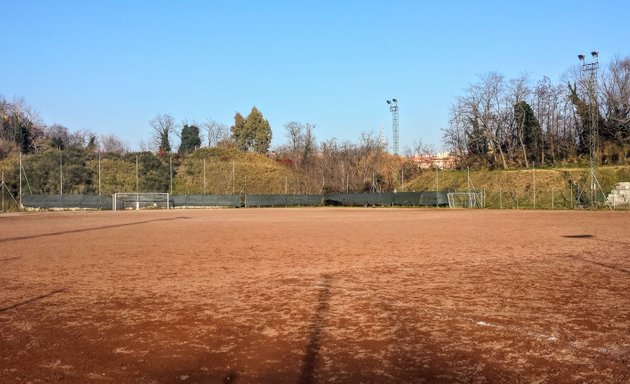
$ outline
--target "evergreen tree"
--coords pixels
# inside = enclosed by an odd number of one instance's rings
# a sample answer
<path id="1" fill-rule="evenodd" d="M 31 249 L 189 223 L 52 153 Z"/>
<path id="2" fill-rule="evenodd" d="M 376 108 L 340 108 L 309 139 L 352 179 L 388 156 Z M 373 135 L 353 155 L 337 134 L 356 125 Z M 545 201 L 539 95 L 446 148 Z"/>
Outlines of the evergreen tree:
<path id="1" fill-rule="evenodd" d="M 258 153 L 265 154 L 268 150 L 271 143 L 272 134 L 269 122 L 265 119 L 260 111 L 255 107 L 253 107 L 246 120 L 245 126 L 247 132 L 252 136 L 252 144 L 251 149 Z"/>
<path id="2" fill-rule="evenodd" d="M 521 101 L 514 106 L 514 113 L 515 119 L 522 144 L 527 152 L 527 159 L 530 161 L 538 161 L 542 158 L 543 144 L 543 136 L 539 121 L 530 105 L 526 101 Z"/>
<path id="3" fill-rule="evenodd" d="M 272 133 L 269 123 L 263 116 L 261 112 L 254 106 L 246 119 L 240 113 L 236 113 L 235 118 L 235 123 L 231 128 L 232 132 L 232 136 L 239 149 L 243 151 L 254 151 L 263 154 L 267 152 L 271 143 Z"/>
<path id="4" fill-rule="evenodd" d="M 30 153 L 32 145 L 31 130 L 32 123 L 29 120 L 21 119 L 18 114 L 14 113 L 12 117 L 13 123 L 13 139 L 20 149 L 21 153 Z"/>
<path id="5" fill-rule="evenodd" d="M 233 139 L 236 144 L 238 149 L 242 151 L 247 151 L 249 148 L 249 136 L 245 129 L 245 119 L 238 111 L 234 117 L 234 124 L 231 128 L 232 134 Z"/>
<path id="6" fill-rule="evenodd" d="M 181 134 L 181 144 L 179 148 L 179 152 L 187 154 L 193 152 L 197 148 L 201 146 L 201 142 L 199 129 L 197 126 L 185 124 L 182 129 Z"/>

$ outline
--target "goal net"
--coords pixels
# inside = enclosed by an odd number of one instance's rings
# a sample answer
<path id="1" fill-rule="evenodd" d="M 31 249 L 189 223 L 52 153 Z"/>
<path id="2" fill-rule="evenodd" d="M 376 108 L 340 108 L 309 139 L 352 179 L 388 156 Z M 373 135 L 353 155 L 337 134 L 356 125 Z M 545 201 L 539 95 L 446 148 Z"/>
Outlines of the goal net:
<path id="1" fill-rule="evenodd" d="M 169 193 L 150 193 L 144 192 L 142 193 L 116 193 L 112 195 L 112 208 L 114 211 L 119 210 L 162 209 L 170 209 L 170 198 Z"/>
<path id="2" fill-rule="evenodd" d="M 480 208 L 482 201 L 480 193 L 474 192 L 451 192 L 447 194 L 449 206 L 451 208 Z"/>

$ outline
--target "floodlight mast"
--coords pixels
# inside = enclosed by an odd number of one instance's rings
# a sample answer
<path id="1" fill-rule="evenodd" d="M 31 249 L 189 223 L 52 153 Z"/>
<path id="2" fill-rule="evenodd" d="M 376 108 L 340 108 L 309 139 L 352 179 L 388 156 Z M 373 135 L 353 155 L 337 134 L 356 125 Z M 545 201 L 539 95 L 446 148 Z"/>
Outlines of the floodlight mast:
<path id="1" fill-rule="evenodd" d="M 393 145 L 393 153 L 398 156 L 399 150 L 399 120 L 397 101 L 396 97 L 390 100 L 385 100 L 390 107 L 390 111 L 392 114 L 392 123 Z"/>
<path id="2" fill-rule="evenodd" d="M 597 186 L 598 182 L 596 176 L 596 169 L 598 158 L 598 120 L 597 85 L 597 73 L 599 66 L 598 57 L 599 51 L 592 51 L 591 54 L 593 61 L 588 63 L 585 60 L 585 54 L 579 54 L 578 58 L 582 63 L 582 72 L 589 74 L 588 84 L 589 110 L 589 115 L 591 122 L 589 133 L 589 155 L 590 177 L 590 194 L 591 208 L 596 209 L 596 200 Z"/>

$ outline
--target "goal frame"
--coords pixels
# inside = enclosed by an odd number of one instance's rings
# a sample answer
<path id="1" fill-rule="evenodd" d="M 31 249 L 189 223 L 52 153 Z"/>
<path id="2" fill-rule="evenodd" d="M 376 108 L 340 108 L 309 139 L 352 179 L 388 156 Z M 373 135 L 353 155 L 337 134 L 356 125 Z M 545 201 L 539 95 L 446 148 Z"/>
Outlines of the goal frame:
<path id="1" fill-rule="evenodd" d="M 482 204 L 482 197 L 480 193 L 476 192 L 451 192 L 447 193 L 449 208 L 481 208 Z"/>
<path id="2" fill-rule="evenodd" d="M 130 209 L 134 210 L 149 209 L 164 209 L 168 210 L 171 209 L 170 198 L 170 194 L 161 192 L 117 192 L 112 195 L 112 210 L 114 211 Z"/>

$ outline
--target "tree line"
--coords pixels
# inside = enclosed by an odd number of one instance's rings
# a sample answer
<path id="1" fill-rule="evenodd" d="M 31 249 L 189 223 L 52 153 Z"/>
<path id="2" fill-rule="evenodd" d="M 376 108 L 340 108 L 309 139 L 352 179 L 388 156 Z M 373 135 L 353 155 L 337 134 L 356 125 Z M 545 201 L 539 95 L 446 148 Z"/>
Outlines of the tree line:
<path id="1" fill-rule="evenodd" d="M 584 162 L 589 156 L 590 143 L 589 134 L 594 121 L 598 131 L 596 159 L 604 164 L 627 163 L 630 156 L 630 57 L 614 60 L 598 75 L 595 92 L 589 92 L 589 72 L 577 70 L 570 74 L 567 80 L 555 85 L 546 76 L 534 84 L 525 76 L 509 80 L 496 72 L 480 76 L 479 81 L 467 87 L 462 95 L 457 97 L 450 110 L 449 126 L 443 130 L 444 143 L 454 155 L 458 156 L 460 166 L 474 166 L 488 168 L 529 167 L 533 164 L 550 166 Z"/>
<path id="2" fill-rule="evenodd" d="M 64 193 L 79 194 L 100 193 L 100 188 L 97 181 L 97 171 L 101 164 L 104 171 L 101 177 L 104 183 L 115 188 L 124 188 L 134 184 L 133 177 L 136 166 L 141 176 L 138 188 L 143 191 L 168 191 L 171 177 L 189 177 L 190 168 L 186 159 L 217 155 L 224 161 L 233 161 L 235 151 L 272 159 L 287 170 L 294 185 L 287 185 L 285 190 L 295 193 L 348 192 L 384 191 L 399 189 L 403 179 L 410 180 L 419 170 L 416 165 L 387 153 L 385 145 L 373 132 L 364 132 L 357 143 L 329 139 L 319 143 L 315 135 L 316 124 L 293 121 L 284 124 L 286 142 L 270 151 L 272 132 L 269 122 L 255 106 L 247 115 L 236 112 L 231 127 L 210 119 L 202 123 L 183 121 L 180 125 L 170 114 L 157 114 L 148 123 L 153 130 L 149 148 L 144 147 L 138 152 L 130 152 L 122 140 L 113 135 L 98 135 L 86 130 L 73 132 L 60 124 L 46 125 L 23 100 L 12 102 L 0 98 L 0 168 L 6 170 L 5 178 L 16 192 L 20 173 L 17 167 L 17 154 L 22 152 L 26 172 L 23 186 L 30 193 L 56 194 L 63 189 Z M 252 163 L 252 167 L 260 166 L 259 172 L 265 174 L 265 166 Z M 215 148 L 221 150 L 206 152 L 204 148 Z M 174 150 L 177 137 L 180 145 Z M 427 149 L 419 143 L 418 148 Z M 121 171 L 112 173 L 113 168 Z"/>
<path id="3" fill-rule="evenodd" d="M 315 123 L 291 121 L 284 125 L 284 143 L 271 149 L 272 130 L 269 122 L 254 105 L 247 115 L 237 112 L 231 125 L 209 119 L 203 123 L 184 121 L 178 124 L 170 114 L 157 114 L 148 123 L 152 130 L 151 143 L 137 152 L 130 152 L 124 142 L 114 135 L 104 134 L 98 135 L 87 130 L 73 131 L 59 124 L 46 125 L 23 100 L 9 101 L 0 97 L 0 167 L 4 159 L 17 159 L 17 153 L 29 155 L 30 175 L 39 193 L 52 193 L 59 190 L 55 175 L 61 163 L 66 160 L 65 177 L 74 187 L 67 193 L 94 193 L 99 190 L 93 177 L 96 159 L 113 162 L 132 174 L 138 158 L 144 191 L 167 191 L 172 171 L 176 177 L 185 159 L 198 153 L 203 147 L 225 149 L 220 156 L 233 151 L 272 158 L 288 170 L 300 184 L 289 189 L 295 193 L 322 192 L 359 192 L 404 190 L 404 185 L 423 172 L 412 158 L 416 155 L 432 155 L 434 149 L 417 141 L 405 151 L 405 157 L 388 154 L 385 143 L 371 131 L 364 131 L 356 142 L 342 141 L 333 138 L 317 141 Z M 630 157 L 630 58 L 613 60 L 598 76 L 595 105 L 588 93 L 588 75 L 576 69 L 566 80 L 556 84 L 546 77 L 534 83 L 524 76 L 509 80 L 496 72 L 481 76 L 477 82 L 468 86 L 452 105 L 448 127 L 443 130 L 444 143 L 457 159 L 459 168 L 471 167 L 490 169 L 585 164 L 589 155 L 589 134 L 595 107 L 599 139 L 599 162 L 606 164 L 627 164 Z M 127 176 L 113 174 L 110 183 L 114 185 Z M 177 137 L 180 145 L 174 150 Z"/>

